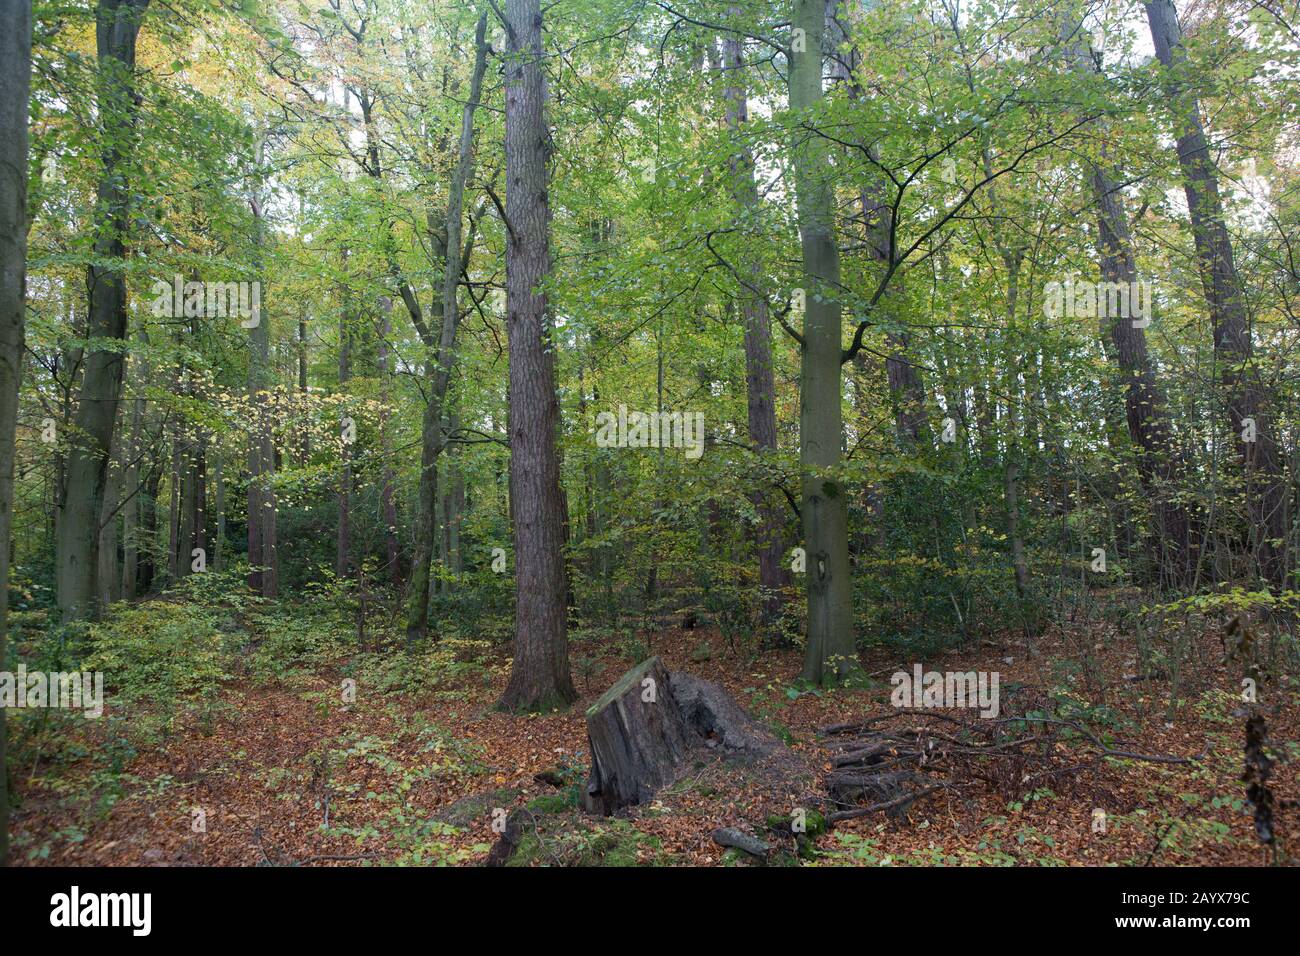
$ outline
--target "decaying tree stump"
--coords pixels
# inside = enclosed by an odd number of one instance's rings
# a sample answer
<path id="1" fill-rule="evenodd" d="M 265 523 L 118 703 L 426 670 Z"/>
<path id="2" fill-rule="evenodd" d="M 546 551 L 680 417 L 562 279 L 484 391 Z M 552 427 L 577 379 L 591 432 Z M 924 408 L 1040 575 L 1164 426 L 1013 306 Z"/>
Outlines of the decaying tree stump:
<path id="1" fill-rule="evenodd" d="M 584 797 L 584 805 L 589 812 L 607 814 L 623 806 L 647 802 L 659 788 L 672 781 L 691 747 L 686 721 L 676 700 L 669 691 L 669 673 L 657 656 L 641 663 L 622 676 L 585 714 L 592 756 L 592 769 Z"/>
<path id="2" fill-rule="evenodd" d="M 782 745 L 749 716 L 718 686 L 683 673 L 670 673 L 656 655 L 625 673 L 586 713 L 592 764 L 583 804 L 589 812 L 607 815 L 625 806 L 648 802 L 658 790 L 675 780 L 693 751 L 704 747 L 719 748 L 732 755 L 750 757 L 766 756 Z"/>

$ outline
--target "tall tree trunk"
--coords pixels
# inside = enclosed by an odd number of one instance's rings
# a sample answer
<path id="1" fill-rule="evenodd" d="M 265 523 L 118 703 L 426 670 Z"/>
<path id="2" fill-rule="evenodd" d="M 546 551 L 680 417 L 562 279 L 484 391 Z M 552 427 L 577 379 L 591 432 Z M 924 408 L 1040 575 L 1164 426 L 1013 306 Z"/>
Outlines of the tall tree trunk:
<path id="1" fill-rule="evenodd" d="M 224 457 L 218 449 L 214 456 L 215 509 L 216 513 L 215 535 L 213 541 L 213 546 L 211 567 L 215 572 L 225 570 L 225 556 L 227 527 L 225 501 Z"/>
<path id="2" fill-rule="evenodd" d="M 307 317 L 305 313 L 298 318 L 296 346 L 298 392 L 300 399 L 305 400 L 309 393 L 307 347 Z M 311 451 L 310 426 L 305 424 L 300 429 L 297 445 L 299 467 L 305 468 L 310 461 Z"/>
<path id="3" fill-rule="evenodd" d="M 335 573 L 339 580 L 353 576 L 354 566 L 352 551 L 351 508 L 353 481 L 351 433 L 355 431 L 354 427 L 350 429 L 341 421 L 340 425 L 343 439 L 340 452 L 341 461 L 338 480 L 337 497 L 337 526 Z M 351 375 L 351 363 L 354 319 L 349 302 L 345 301 L 340 316 L 339 335 L 338 384 L 340 392 L 344 392 Z M 343 296 L 350 298 L 351 293 L 344 289 Z"/>
<path id="4" fill-rule="evenodd" d="M 123 507 L 123 555 L 120 592 L 123 599 L 132 601 L 139 592 L 141 547 L 140 542 L 146 469 L 143 464 L 145 399 L 141 389 L 137 389 L 131 404 L 129 437 L 126 444 L 126 458 L 128 463 L 125 480 L 127 499 Z M 150 364 L 141 356 L 136 356 L 129 365 L 138 382 L 149 382 Z M 148 343 L 147 332 L 142 328 L 137 334 L 137 341 L 144 345 Z"/>
<path id="5" fill-rule="evenodd" d="M 140 540 L 146 545 L 140 555 L 138 564 L 139 572 L 136 585 L 139 594 L 148 594 L 153 591 L 154 581 L 158 574 L 157 556 L 158 552 L 158 485 L 162 478 L 162 469 L 156 466 L 150 469 L 143 488 L 140 493 L 143 497 L 140 503 Z"/>
<path id="6" fill-rule="evenodd" d="M 1177 499 L 1185 473 L 1185 456 L 1174 435 L 1164 391 L 1156 379 L 1155 368 L 1149 356 L 1144 328 L 1134 326 L 1131 317 L 1121 316 L 1105 319 L 1124 387 L 1126 415 L 1129 434 L 1138 451 L 1139 481 L 1152 501 L 1157 565 L 1162 585 L 1179 590 L 1191 585 L 1195 562 L 1193 538 L 1194 519 Z M 1131 286 L 1138 278 L 1127 217 L 1123 207 L 1118 184 L 1100 167 L 1094 168 L 1089 178 L 1097 208 L 1100 268 L 1104 281 Z"/>
<path id="7" fill-rule="evenodd" d="M 378 341 L 378 373 L 380 389 L 380 436 L 383 465 L 381 481 L 381 519 L 384 525 L 385 557 L 388 580 L 393 587 L 400 587 L 402 581 L 395 497 L 395 474 L 389 421 L 390 415 L 389 404 L 390 400 L 391 376 L 388 339 L 391 333 L 392 300 L 384 296 L 380 302 L 381 320 Z"/>
<path id="8" fill-rule="evenodd" d="M 546 84 L 542 66 L 542 14 L 539 0 L 507 0 L 505 24 L 510 55 L 506 65 L 506 162 L 507 288 L 509 371 L 510 496 L 513 515 L 516 585 L 515 650 L 510 679 L 499 705 L 508 711 L 533 711 L 568 705 L 577 697 L 569 670 L 565 600 L 564 519 L 556 441 L 560 420 L 546 298 L 541 287 L 550 273 L 548 173 L 548 131 L 545 113 Z"/>
<path id="9" fill-rule="evenodd" d="M 98 524 L 97 558 L 98 564 L 96 577 L 98 606 L 106 609 L 119 595 L 118 549 L 120 524 L 121 498 L 123 490 L 123 472 L 125 464 L 122 446 L 121 428 L 115 425 L 101 514 Z"/>
<path id="10" fill-rule="evenodd" d="M 89 340 L 123 340 L 127 329 L 126 286 L 123 268 L 131 195 L 126 169 L 132 148 L 138 106 L 134 85 L 136 41 L 148 0 L 99 0 L 95 11 L 98 67 L 96 97 L 102 137 L 101 171 L 93 215 L 94 261 L 87 269 L 89 304 L 86 333 Z M 97 615 L 98 528 L 123 374 L 124 354 L 121 350 L 97 348 L 86 357 L 75 419 L 74 439 L 68 456 L 64 499 L 56 551 L 56 583 L 61 617 L 65 621 Z"/>
<path id="11" fill-rule="evenodd" d="M 9 564 L 14 492 L 14 459 L 19 387 L 25 351 L 25 283 L 27 232 L 28 119 L 32 28 L 30 0 L 0 0 L 0 20 L 6 25 L 0 32 L 0 596 L 0 672 L 6 667 Z M 9 799 L 6 768 L 7 754 L 6 709 L 0 707 L 0 868 L 8 864 Z"/>
<path id="12" fill-rule="evenodd" d="M 1006 448 L 1003 471 L 1007 532 L 1010 545 L 1014 580 L 1027 636 L 1030 630 L 1025 601 L 1029 588 L 1029 575 L 1020 517 L 1020 494 L 1021 458 L 1020 441 L 1021 419 L 1019 408 L 1022 393 L 1018 386 L 1019 361 L 1014 348 L 1014 334 L 1022 256 L 1019 249 L 1009 250 L 1004 249 L 1003 256 L 1008 275 L 1007 314 L 1004 349 L 1004 366 L 1007 370 L 1007 397 L 1006 401 L 1007 421 Z"/>
<path id="13" fill-rule="evenodd" d="M 1154 556 L 1161 585 L 1178 590 L 1191 586 L 1195 564 L 1193 538 L 1196 522 L 1177 498 L 1185 473 L 1185 456 L 1173 430 L 1164 389 L 1158 384 L 1154 364 L 1149 357 L 1144 327 L 1135 326 L 1131 316 L 1112 316 L 1101 319 L 1102 342 L 1109 342 L 1108 354 L 1120 369 L 1129 435 L 1138 452 L 1139 482 L 1151 500 L 1154 523 Z M 1130 288 L 1139 280 L 1130 228 L 1118 180 L 1106 166 L 1107 149 L 1103 144 L 1100 159 L 1092 165 L 1088 175 L 1098 222 L 1097 246 L 1103 280 Z M 1063 37 L 1072 71 L 1087 79 L 1101 72 L 1082 39 L 1082 22 L 1072 17 L 1066 22 Z"/>
<path id="14" fill-rule="evenodd" d="M 122 599 L 129 601 L 135 599 L 137 584 L 138 546 L 137 541 L 140 511 L 140 489 L 142 474 L 138 461 L 140 450 L 139 397 L 133 401 L 129 441 L 127 445 L 127 456 L 128 462 L 125 474 L 124 484 L 128 497 L 122 505 L 122 562 L 119 588 Z"/>
<path id="15" fill-rule="evenodd" d="M 438 485 L 438 460 L 445 442 L 442 432 L 445 399 L 455 358 L 456 339 L 460 317 L 457 292 L 460 275 L 468 260 L 473 243 L 473 228 L 462 255 L 460 248 L 465 187 L 472 169 L 474 120 L 480 97 L 486 65 L 487 42 L 486 37 L 487 18 L 485 13 L 476 24 L 475 57 L 469 97 L 463 108 L 457 164 L 449 189 L 447 213 L 442 238 L 444 269 L 442 293 L 440 299 L 441 320 L 436 343 L 427 329 L 420 332 L 431 353 L 426 370 L 430 388 L 422 422 L 422 445 L 418 503 L 412 550 L 412 562 L 407 599 L 407 643 L 410 648 L 427 636 L 431 565 L 437 531 Z M 403 299 L 419 329 L 424 325 L 413 293 L 404 282 L 401 287 Z"/>
<path id="16" fill-rule="evenodd" d="M 745 354 L 748 434 L 752 448 L 764 460 L 778 449 L 770 315 L 767 295 L 763 287 L 762 263 L 755 257 L 740 265 L 745 284 L 740 291 Z M 729 33 L 723 43 L 722 66 L 727 78 L 724 96 L 727 102 L 726 122 L 735 144 L 731 156 L 729 186 L 732 200 L 747 218 L 757 215 L 760 203 L 756 185 L 752 150 L 744 143 L 742 129 L 749 117 L 744 70 L 744 46 L 741 37 Z M 789 577 L 784 567 L 783 514 L 785 505 L 762 470 L 764 488 L 754 491 L 753 500 L 758 518 L 754 536 L 759 566 L 759 580 L 764 599 L 762 607 L 764 624 L 769 626 L 779 615 Z M 732 7 L 729 15 L 739 16 L 739 8 Z"/>
<path id="17" fill-rule="evenodd" d="M 271 415 L 271 387 L 269 315 L 261 312 L 249 330 L 249 394 L 255 417 L 249 435 L 247 501 L 247 524 L 249 572 L 249 588 L 265 597 L 272 598 L 278 594 L 277 502 L 273 482 L 275 455 Z M 262 248 L 265 241 L 265 224 L 261 197 L 256 185 L 249 195 L 254 231 L 253 241 L 255 270 L 260 280 L 262 265 Z M 258 147 L 256 175 L 260 176 L 265 147 L 265 138 Z"/>
<path id="18" fill-rule="evenodd" d="M 181 495 L 182 477 L 182 437 L 180 431 L 183 424 L 178 422 L 172 435 L 170 466 L 168 478 L 169 494 L 168 523 L 168 548 L 167 571 L 169 584 L 175 583 L 184 573 L 181 569 L 179 557 L 182 538 L 183 504 Z"/>
<path id="19" fill-rule="evenodd" d="M 189 536 L 182 560 L 188 568 L 192 568 L 195 550 L 201 551 L 205 569 L 213 558 L 209 553 L 209 542 L 207 536 L 207 437 L 203 431 L 199 430 L 194 440 L 189 473 L 188 505 L 189 515 L 187 522 Z"/>
<path id="20" fill-rule="evenodd" d="M 842 349 L 839 254 L 835 233 L 833 194 L 828 177 L 831 168 L 824 139 L 799 126 L 815 121 L 813 115 L 822 100 L 824 0 L 794 0 L 794 28 L 804 36 L 807 46 L 790 54 L 789 105 L 797 120 L 794 149 L 795 187 L 806 289 L 801 356 L 800 433 L 802 477 L 802 517 L 807 566 L 808 633 L 803 678 L 821 685 L 829 677 L 848 674 L 856 665 L 847 534 L 847 498 L 839 476 L 833 473 L 840 463 L 842 435 L 841 383 Z"/>
<path id="21" fill-rule="evenodd" d="M 1287 491 L 1282 481 L 1274 426 L 1267 418 L 1266 402 L 1253 359 L 1253 345 L 1246 310 L 1242 283 L 1238 274 L 1220 200 L 1216 170 L 1206 140 L 1198 99 L 1188 87 L 1187 66 L 1177 14 L 1172 0 L 1153 0 L 1144 3 L 1156 55 L 1165 70 L 1165 87 L 1178 121 L 1177 154 L 1182 173 L 1202 282 L 1212 321 L 1216 356 L 1222 363 L 1221 378 L 1246 477 L 1254 556 L 1262 579 L 1278 587 L 1286 582 L 1285 540 Z M 1255 441 L 1242 441 L 1245 419 L 1254 420 Z"/>

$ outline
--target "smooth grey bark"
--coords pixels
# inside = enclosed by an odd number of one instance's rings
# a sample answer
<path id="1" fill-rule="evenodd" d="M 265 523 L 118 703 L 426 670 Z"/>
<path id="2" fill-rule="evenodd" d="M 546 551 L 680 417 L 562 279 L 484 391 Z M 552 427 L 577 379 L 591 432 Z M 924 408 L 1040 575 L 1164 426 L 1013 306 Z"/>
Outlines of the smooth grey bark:
<path id="1" fill-rule="evenodd" d="M 1253 359 L 1253 345 L 1241 279 L 1237 271 L 1219 193 L 1217 174 L 1204 130 L 1199 101 L 1188 85 L 1188 64 L 1173 0 L 1152 0 L 1144 4 L 1156 55 L 1163 68 L 1164 87 L 1178 124 L 1176 148 L 1183 179 L 1203 289 L 1209 307 L 1216 357 L 1222 362 L 1220 376 L 1246 479 L 1253 551 L 1262 579 L 1276 586 L 1284 586 L 1288 577 L 1286 548 L 1288 493 L 1282 480 L 1275 426 L 1269 419 L 1268 405 Z M 1244 419 L 1254 420 L 1256 441 L 1241 440 Z"/>
<path id="2" fill-rule="evenodd" d="M 6 597 L 0 601 L 0 672 L 6 667 L 9 563 L 13 508 L 15 442 L 19 391 L 25 347 L 25 291 L 27 232 L 28 125 L 32 29 L 30 0 L 0 0 L 0 86 L 0 594 Z M 0 867 L 7 866 L 9 811 L 6 710 L 0 707 Z"/>
<path id="3" fill-rule="evenodd" d="M 101 170 L 93 213 L 94 261 L 87 269 L 88 306 L 87 339 L 123 340 L 127 330 L 126 283 L 122 266 L 131 202 L 130 186 L 125 171 L 133 146 L 138 105 L 135 83 L 136 38 L 149 0 L 99 0 L 96 9 L 97 79 L 96 98 L 101 140 Z M 121 350 L 97 348 L 86 356 L 67 462 L 65 486 L 56 547 L 56 588 L 62 621 L 97 616 L 98 531 L 123 375 L 124 354 Z"/>
<path id="4" fill-rule="evenodd" d="M 824 0 L 795 0 L 793 25 L 807 39 L 803 52 L 790 52 L 789 104 L 798 124 L 794 149 L 795 187 L 806 293 L 801 349 L 800 438 L 802 481 L 801 507 L 807 567 L 808 634 L 802 677 L 818 685 L 856 668 L 847 531 L 847 501 L 844 487 L 835 471 L 841 460 L 842 426 L 841 365 L 842 359 L 839 251 L 836 242 L 829 158 L 825 141 L 807 126 L 823 98 L 822 75 Z"/>
<path id="5" fill-rule="evenodd" d="M 507 0 L 505 25 L 509 54 L 505 67 L 506 249 L 509 373 L 510 492 L 515 553 L 516 601 L 515 647 L 510 679 L 498 706 L 509 711 L 536 711 L 569 705 L 577 696 L 570 674 L 566 628 L 565 520 L 556 443 L 560 420 L 546 296 L 541 287 L 550 274 L 548 168 L 548 129 L 545 110 L 546 84 L 543 68 L 542 15 L 539 0 Z"/>
<path id="6" fill-rule="evenodd" d="M 421 463 L 417 511 L 412 548 L 412 561 L 407 598 L 407 643 L 410 648 L 427 636 L 431 567 L 437 529 L 438 487 L 438 461 L 447 440 L 443 434 L 444 406 L 454 364 L 460 314 L 457 292 L 460 275 L 467 265 L 473 242 L 473 227 L 462 256 L 461 239 L 465 188 L 474 165 L 473 143 L 475 114 L 480 101 L 487 54 L 487 14 L 482 14 L 475 27 L 475 56 L 469 94 L 463 108 L 457 162 L 448 193 L 447 215 L 439 241 L 443 251 L 444 271 L 440 302 L 441 319 L 436 343 L 427 328 L 420 334 L 432 352 L 427 370 L 429 393 L 422 420 Z M 408 284 L 401 285 L 403 299 L 414 321 L 421 315 L 419 306 Z"/>

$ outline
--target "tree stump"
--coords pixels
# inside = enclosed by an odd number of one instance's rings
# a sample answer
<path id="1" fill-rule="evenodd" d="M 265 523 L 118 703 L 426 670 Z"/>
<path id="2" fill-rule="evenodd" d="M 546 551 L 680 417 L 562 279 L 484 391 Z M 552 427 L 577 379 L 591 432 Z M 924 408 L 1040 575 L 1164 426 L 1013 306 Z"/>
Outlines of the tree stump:
<path id="1" fill-rule="evenodd" d="M 656 655 L 631 669 L 586 711 L 586 718 L 592 757 L 592 768 L 584 796 L 584 806 L 589 812 L 607 815 L 624 806 L 647 802 L 659 788 L 673 780 L 692 747 L 691 733 L 681 709 L 670 691 L 669 673 Z"/>
<path id="2" fill-rule="evenodd" d="M 752 759 L 770 755 L 782 745 L 716 685 L 680 672 L 670 674 L 656 655 L 624 674 L 586 713 L 592 764 L 583 805 L 591 813 L 609 814 L 625 806 L 648 802 L 656 791 L 675 780 L 692 753 L 712 749 L 732 756 Z"/>

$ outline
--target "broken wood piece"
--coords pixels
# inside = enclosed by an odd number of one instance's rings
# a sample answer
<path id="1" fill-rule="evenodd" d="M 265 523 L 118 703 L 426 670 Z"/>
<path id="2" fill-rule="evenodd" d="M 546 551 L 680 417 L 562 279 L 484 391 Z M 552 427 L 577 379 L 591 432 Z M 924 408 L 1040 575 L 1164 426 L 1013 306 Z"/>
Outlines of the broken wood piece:
<path id="1" fill-rule="evenodd" d="M 770 844 L 739 829 L 730 827 L 723 827 L 715 830 L 712 834 L 713 841 L 721 846 L 735 848 L 760 859 L 766 860 L 772 848 Z"/>
<path id="2" fill-rule="evenodd" d="M 583 801 L 587 811 L 607 815 L 626 806 L 647 803 L 658 790 L 677 779 L 690 755 L 708 747 L 731 757 L 754 759 L 768 756 L 784 746 L 738 705 L 720 686 L 681 672 L 670 673 L 656 655 L 626 672 L 586 713 L 592 765 Z"/>

